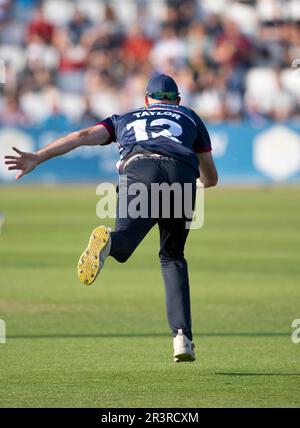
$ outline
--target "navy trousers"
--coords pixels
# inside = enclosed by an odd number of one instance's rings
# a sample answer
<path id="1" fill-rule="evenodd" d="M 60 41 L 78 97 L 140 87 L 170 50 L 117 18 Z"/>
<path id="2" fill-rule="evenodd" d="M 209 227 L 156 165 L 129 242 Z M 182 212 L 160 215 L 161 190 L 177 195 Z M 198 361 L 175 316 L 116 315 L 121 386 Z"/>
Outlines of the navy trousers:
<path id="1" fill-rule="evenodd" d="M 130 256 L 152 227 L 157 223 L 160 231 L 160 249 L 159 254 L 162 274 L 165 288 L 167 316 L 169 324 L 174 336 L 178 333 L 178 329 L 182 329 L 185 335 L 192 341 L 190 298 L 188 271 L 187 263 L 184 257 L 184 249 L 189 230 L 186 223 L 191 219 L 195 201 L 197 173 L 190 167 L 172 158 L 139 158 L 132 160 L 122 173 L 126 176 L 127 182 L 125 186 L 122 176 L 119 183 L 117 213 L 115 231 L 111 233 L 112 243 L 110 255 L 120 262 L 125 262 Z M 160 208 L 157 218 L 151 217 L 150 204 L 153 199 L 153 193 L 151 189 L 151 183 L 166 183 L 170 185 L 174 183 L 180 183 L 183 197 L 185 191 L 191 193 L 188 198 L 192 204 L 190 215 L 183 212 L 181 218 L 175 218 L 173 206 L 173 198 L 169 199 L 171 207 L 169 219 L 164 216 Z M 148 189 L 148 218 L 133 218 L 129 216 L 122 218 L 123 213 L 120 217 L 119 208 L 123 200 L 128 207 L 135 196 L 128 194 L 128 187 L 142 182 Z M 188 182 L 188 186 L 183 185 Z"/>

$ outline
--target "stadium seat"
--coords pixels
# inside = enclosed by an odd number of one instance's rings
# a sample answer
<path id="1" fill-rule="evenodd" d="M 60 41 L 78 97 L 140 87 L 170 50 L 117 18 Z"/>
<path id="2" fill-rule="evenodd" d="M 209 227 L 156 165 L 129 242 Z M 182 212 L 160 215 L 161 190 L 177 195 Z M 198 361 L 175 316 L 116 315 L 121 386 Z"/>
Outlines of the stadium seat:
<path id="1" fill-rule="evenodd" d="M 24 49 L 19 46 L 9 45 L 3 45 L 1 46 L 0 47 L 0 58 L 9 63 L 15 71 L 19 72 L 24 69 L 26 61 L 26 57 L 25 54 Z"/>
<path id="2" fill-rule="evenodd" d="M 21 45 L 23 42 L 25 38 L 26 30 L 26 25 L 20 22 L 10 22 L 10 24 L 1 28 L 0 37 L 0 43 L 3 44 Z"/>
<path id="3" fill-rule="evenodd" d="M 165 1 L 163 0 L 158 0 L 151 2 L 147 2 L 147 11 L 149 15 L 149 20 L 153 21 L 158 20 L 159 22 L 164 20 L 166 16 L 166 10 Z"/>
<path id="4" fill-rule="evenodd" d="M 111 112 L 115 112 L 116 114 L 120 113 L 120 104 L 117 97 L 115 93 L 109 90 L 106 90 L 101 92 L 93 94 L 90 98 L 91 109 L 94 114 L 99 117 L 106 117 L 111 115 Z"/>
<path id="5" fill-rule="evenodd" d="M 20 97 L 20 103 L 21 107 L 24 112 L 32 122 L 40 122 L 45 119 L 51 113 L 51 109 L 49 105 L 45 100 L 45 96 L 41 93 L 35 93 L 31 92 L 25 94 Z"/>
<path id="6" fill-rule="evenodd" d="M 119 21 L 126 26 L 129 26 L 133 24 L 137 21 L 137 6 L 136 2 L 132 1 L 121 2 L 117 0 L 114 0 L 110 3 L 113 7 L 116 16 Z"/>
<path id="7" fill-rule="evenodd" d="M 276 75 L 275 71 L 270 68 L 257 67 L 252 69 L 247 73 L 246 80 L 246 96 L 247 100 L 255 100 L 256 104 L 260 106 L 260 107 L 263 112 L 267 112 L 271 109 L 274 96 L 279 90 L 279 82 Z"/>
<path id="8" fill-rule="evenodd" d="M 34 45 L 29 45 L 26 54 L 28 62 L 38 60 L 44 67 L 51 70 L 52 69 L 56 69 L 59 63 L 59 54 L 57 50 L 53 47 L 51 46 L 42 45 L 38 46 Z"/>
<path id="9" fill-rule="evenodd" d="M 60 90 L 64 92 L 71 93 L 83 93 L 84 89 L 84 74 L 82 71 L 78 70 L 74 70 L 72 71 L 64 72 L 59 74 L 57 77 L 57 84 Z"/>
<path id="10" fill-rule="evenodd" d="M 289 6 L 289 18 L 295 21 L 300 21 L 300 4 L 299 0 L 291 0 Z"/>
<path id="11" fill-rule="evenodd" d="M 75 3 L 70 1 L 64 0 L 46 0 L 43 4 L 43 11 L 48 20 L 54 24 L 59 26 L 67 24 L 72 17 L 74 13 L 75 9 Z"/>
<path id="12" fill-rule="evenodd" d="M 204 117 L 209 117 L 209 116 L 213 117 L 217 116 L 217 117 L 221 114 L 222 106 L 221 100 L 219 94 L 214 90 L 206 90 L 199 94 L 195 97 L 193 103 L 193 107 L 197 113 Z"/>
<path id="13" fill-rule="evenodd" d="M 208 13 L 221 14 L 221 15 L 225 14 L 228 9 L 228 0 L 213 0 L 215 1 L 207 0 L 198 0 L 198 2 L 200 6 L 204 11 Z"/>
<path id="14" fill-rule="evenodd" d="M 258 26 L 258 17 L 256 11 L 254 7 L 248 4 L 238 3 L 231 3 L 228 7 L 226 14 L 229 18 L 235 21 L 241 31 L 244 33 L 255 36 L 257 32 Z"/>
<path id="15" fill-rule="evenodd" d="M 288 68 L 281 71 L 280 76 L 280 80 L 284 89 L 289 92 L 298 96 L 300 96 L 300 67 L 297 69 L 292 69 Z"/>
<path id="16" fill-rule="evenodd" d="M 104 3 L 97 0 L 79 0 L 77 4 L 78 9 L 84 12 L 88 17 L 90 19 L 95 23 L 100 22 L 104 20 L 104 11 L 105 13 Z"/>
<path id="17" fill-rule="evenodd" d="M 277 92 L 273 94 L 272 105 L 272 111 L 275 112 L 277 117 L 282 116 L 287 119 L 290 115 L 292 110 L 294 107 L 295 103 L 295 99 L 294 94 L 289 93 L 281 89 Z"/>
<path id="18" fill-rule="evenodd" d="M 61 95 L 60 93 L 59 105 L 60 109 L 67 117 L 69 119 L 72 121 L 78 121 L 84 112 L 85 108 L 85 103 L 83 97 L 77 94 L 67 93 L 62 93 Z"/>
<path id="19" fill-rule="evenodd" d="M 254 95 L 264 96 L 270 94 L 274 92 L 278 89 L 278 81 L 274 69 L 261 67 L 257 67 L 252 69 L 247 73 L 246 80 L 246 88 L 248 92 Z"/>
<path id="20" fill-rule="evenodd" d="M 283 4 L 287 2 L 281 2 L 277 0 L 258 0 L 257 3 L 257 12 L 260 20 L 266 22 L 270 22 L 275 21 L 279 18 L 284 16 L 287 10 L 288 5 Z"/>

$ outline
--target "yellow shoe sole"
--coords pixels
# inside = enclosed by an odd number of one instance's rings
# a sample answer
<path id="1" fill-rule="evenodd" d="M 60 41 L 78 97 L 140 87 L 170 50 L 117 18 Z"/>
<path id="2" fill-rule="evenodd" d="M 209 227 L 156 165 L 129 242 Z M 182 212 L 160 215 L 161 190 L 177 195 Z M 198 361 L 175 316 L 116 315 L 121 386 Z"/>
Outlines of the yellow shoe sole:
<path id="1" fill-rule="evenodd" d="M 85 250 L 80 257 L 78 262 L 77 271 L 80 282 L 84 285 L 90 285 L 94 282 L 102 267 L 103 263 L 101 260 L 101 253 L 105 248 L 109 241 L 110 235 L 110 231 L 107 227 L 103 226 L 99 226 L 93 230 L 90 237 L 88 246 Z"/>

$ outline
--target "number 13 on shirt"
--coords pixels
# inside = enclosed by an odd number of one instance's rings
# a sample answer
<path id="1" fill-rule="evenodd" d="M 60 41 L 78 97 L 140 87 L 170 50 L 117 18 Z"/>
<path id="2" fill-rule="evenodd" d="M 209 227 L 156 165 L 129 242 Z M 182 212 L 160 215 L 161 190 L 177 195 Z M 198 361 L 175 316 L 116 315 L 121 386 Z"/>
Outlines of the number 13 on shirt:
<path id="1" fill-rule="evenodd" d="M 177 137 L 181 136 L 183 131 L 181 125 L 176 122 L 166 118 L 158 118 L 160 119 L 155 119 L 150 122 L 149 127 L 162 127 L 161 131 L 155 132 L 150 130 L 150 135 L 148 135 L 147 129 L 147 119 L 140 119 L 132 122 L 127 125 L 127 130 L 133 128 L 135 135 L 136 141 L 144 141 L 150 138 L 156 138 L 162 136 L 166 138 L 170 139 L 178 143 L 183 144 Z M 168 128 L 163 128 L 164 124 L 168 126 Z"/>

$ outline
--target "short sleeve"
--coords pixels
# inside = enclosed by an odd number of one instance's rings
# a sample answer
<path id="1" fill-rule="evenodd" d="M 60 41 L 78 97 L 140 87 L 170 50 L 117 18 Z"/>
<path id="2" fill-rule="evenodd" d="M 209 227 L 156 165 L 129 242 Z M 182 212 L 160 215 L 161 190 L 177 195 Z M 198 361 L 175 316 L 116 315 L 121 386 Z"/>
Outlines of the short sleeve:
<path id="1" fill-rule="evenodd" d="M 196 153 L 201 153 L 208 152 L 212 151 L 212 149 L 210 137 L 206 128 L 204 124 L 198 115 L 194 112 L 193 111 L 197 129 L 197 136 L 195 141 L 193 145 L 193 148 Z"/>
<path id="2" fill-rule="evenodd" d="M 97 125 L 101 125 L 105 127 L 108 132 L 110 136 L 109 140 L 104 144 L 102 145 L 107 145 L 111 143 L 112 142 L 116 141 L 115 124 L 115 118 L 116 117 L 113 116 L 109 117 L 96 124 Z"/>

